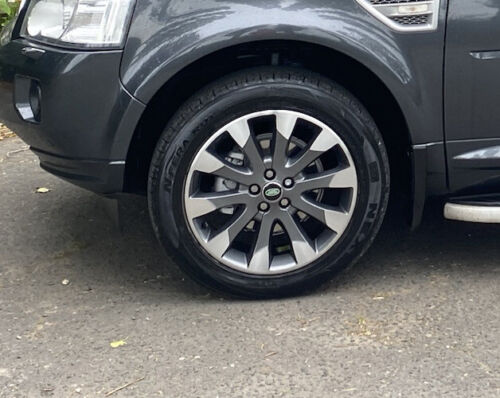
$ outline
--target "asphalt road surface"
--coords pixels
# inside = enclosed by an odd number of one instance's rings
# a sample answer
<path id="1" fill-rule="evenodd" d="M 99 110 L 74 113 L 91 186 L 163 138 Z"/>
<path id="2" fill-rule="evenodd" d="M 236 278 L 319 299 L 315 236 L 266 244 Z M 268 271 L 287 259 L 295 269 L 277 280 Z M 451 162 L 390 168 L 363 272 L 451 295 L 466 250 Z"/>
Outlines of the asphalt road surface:
<path id="1" fill-rule="evenodd" d="M 411 234 L 391 215 L 370 252 L 356 265 L 312 295 L 275 301 L 249 301 L 218 297 L 186 279 L 164 255 L 153 237 L 144 198 L 129 198 L 120 207 L 124 216 L 123 231 L 119 232 L 111 220 L 101 198 L 50 176 L 39 168 L 36 159 L 16 137 L 0 141 L 0 397 L 97 397 L 101 396 L 124 397 L 380 397 L 500 397 L 500 226 L 455 223 L 442 220 L 440 206 L 430 207 L 421 229 Z M 39 187 L 51 190 L 46 193 L 35 193 Z"/>

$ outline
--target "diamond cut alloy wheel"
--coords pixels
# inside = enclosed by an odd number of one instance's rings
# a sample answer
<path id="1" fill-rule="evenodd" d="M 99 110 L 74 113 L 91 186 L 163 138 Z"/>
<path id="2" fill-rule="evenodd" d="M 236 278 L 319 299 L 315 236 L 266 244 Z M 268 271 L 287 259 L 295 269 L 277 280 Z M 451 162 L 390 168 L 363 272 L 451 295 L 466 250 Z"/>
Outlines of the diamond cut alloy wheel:
<path id="1" fill-rule="evenodd" d="M 284 110 L 268 110 L 246 115 L 231 122 L 212 135 L 196 154 L 187 174 L 184 187 L 184 210 L 192 234 L 198 243 L 216 260 L 236 270 L 255 275 L 275 275 L 297 270 L 315 261 L 335 245 L 346 229 L 354 212 L 358 190 L 358 179 L 355 165 L 347 147 L 340 137 L 328 126 L 315 118 L 299 112 Z"/>
<path id="2" fill-rule="evenodd" d="M 151 164 L 148 185 L 148 202 L 154 230 L 164 249 L 186 274 L 201 284 L 218 291 L 253 298 L 283 297 L 308 291 L 324 283 L 360 258 L 374 240 L 384 218 L 390 191 L 389 163 L 382 136 L 370 114 L 352 94 L 332 80 L 306 70 L 279 66 L 241 70 L 211 83 L 190 98 L 169 121 L 157 144 Z"/>

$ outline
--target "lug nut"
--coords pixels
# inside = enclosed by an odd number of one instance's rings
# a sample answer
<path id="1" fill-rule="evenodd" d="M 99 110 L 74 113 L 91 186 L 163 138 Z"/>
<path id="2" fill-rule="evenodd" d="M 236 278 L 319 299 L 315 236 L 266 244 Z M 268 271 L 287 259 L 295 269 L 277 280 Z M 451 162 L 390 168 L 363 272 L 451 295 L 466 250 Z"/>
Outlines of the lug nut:
<path id="1" fill-rule="evenodd" d="M 291 178 L 287 178 L 283 181 L 283 185 L 287 188 L 291 188 L 294 184 L 294 180 Z"/>
<path id="2" fill-rule="evenodd" d="M 254 184 L 249 187 L 249 192 L 254 195 L 259 193 L 260 191 L 260 187 L 258 185 Z"/>
<path id="3" fill-rule="evenodd" d="M 269 180 L 274 179 L 276 174 L 274 170 L 270 169 L 269 169 L 265 171 L 265 178 Z"/>
<path id="4" fill-rule="evenodd" d="M 269 204 L 265 202 L 261 202 L 259 205 L 259 210 L 263 212 L 267 212 L 269 209 Z"/>
<path id="5" fill-rule="evenodd" d="M 280 206 L 283 208 L 287 208 L 290 204 L 290 200 L 286 198 L 282 198 L 280 202 Z"/>

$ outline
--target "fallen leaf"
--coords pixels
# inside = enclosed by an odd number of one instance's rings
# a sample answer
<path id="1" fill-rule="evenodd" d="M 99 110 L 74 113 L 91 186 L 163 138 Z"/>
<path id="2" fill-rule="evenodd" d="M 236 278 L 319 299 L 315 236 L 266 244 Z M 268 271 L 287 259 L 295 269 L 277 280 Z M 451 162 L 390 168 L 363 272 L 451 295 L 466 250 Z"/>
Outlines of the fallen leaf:
<path id="1" fill-rule="evenodd" d="M 42 194 L 50 192 L 50 189 L 44 187 L 40 187 L 36 189 L 36 193 L 42 193 Z"/>
<path id="2" fill-rule="evenodd" d="M 110 343 L 110 346 L 113 348 L 117 348 L 123 346 L 127 344 L 126 341 L 122 340 L 117 340 L 119 341 L 114 341 Z"/>
<path id="3" fill-rule="evenodd" d="M 0 123 L 0 141 L 4 140 L 5 139 L 10 138 L 15 136 L 15 134 L 11 131 L 4 125 Z"/>

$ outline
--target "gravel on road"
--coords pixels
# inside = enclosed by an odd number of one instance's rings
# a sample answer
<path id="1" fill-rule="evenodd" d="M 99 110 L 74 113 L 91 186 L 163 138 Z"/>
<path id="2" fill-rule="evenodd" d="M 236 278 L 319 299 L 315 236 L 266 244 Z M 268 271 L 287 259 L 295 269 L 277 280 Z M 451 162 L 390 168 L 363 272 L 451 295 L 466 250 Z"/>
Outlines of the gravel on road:
<path id="1" fill-rule="evenodd" d="M 0 397 L 105 397 L 244 397 L 500 397 L 500 226 L 455 223 L 442 220 L 440 205 L 430 206 L 422 226 L 414 233 L 408 232 L 397 217 L 390 215 L 372 249 L 359 263 L 311 295 L 273 301 L 246 301 L 217 296 L 186 279 L 161 251 L 153 235 L 144 198 L 128 197 L 119 206 L 124 219 L 121 233 L 107 214 L 105 200 L 60 180 L 39 169 L 37 159 L 17 137 L 0 141 Z"/>

